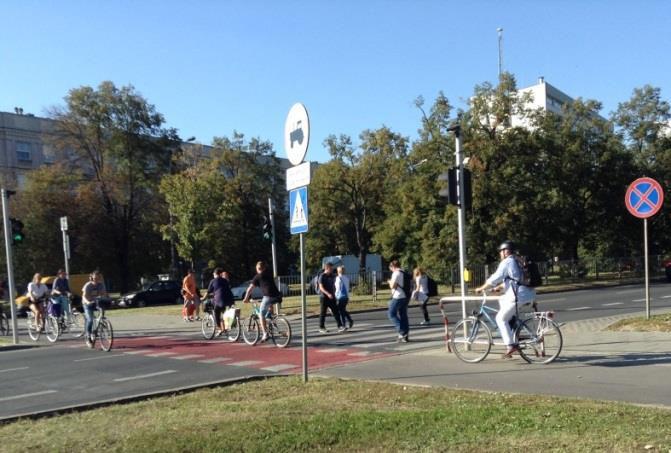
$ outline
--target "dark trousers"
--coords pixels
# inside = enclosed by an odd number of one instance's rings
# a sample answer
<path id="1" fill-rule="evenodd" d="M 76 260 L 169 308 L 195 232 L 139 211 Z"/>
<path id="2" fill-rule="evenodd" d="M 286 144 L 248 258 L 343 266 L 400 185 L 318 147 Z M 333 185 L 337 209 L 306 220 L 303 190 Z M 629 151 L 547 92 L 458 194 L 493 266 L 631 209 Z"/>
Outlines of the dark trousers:
<path id="1" fill-rule="evenodd" d="M 320 311 L 319 324 L 320 328 L 325 328 L 325 322 L 326 312 L 327 308 L 331 310 L 338 327 L 342 327 L 340 313 L 337 305 L 335 299 L 330 299 L 324 296 L 320 296 Z"/>
<path id="2" fill-rule="evenodd" d="M 338 300 L 337 304 L 340 315 L 341 323 L 344 327 L 345 326 L 347 322 L 352 322 L 352 319 L 350 314 L 347 310 L 347 306 L 349 299 L 347 298 L 343 298 Z"/>

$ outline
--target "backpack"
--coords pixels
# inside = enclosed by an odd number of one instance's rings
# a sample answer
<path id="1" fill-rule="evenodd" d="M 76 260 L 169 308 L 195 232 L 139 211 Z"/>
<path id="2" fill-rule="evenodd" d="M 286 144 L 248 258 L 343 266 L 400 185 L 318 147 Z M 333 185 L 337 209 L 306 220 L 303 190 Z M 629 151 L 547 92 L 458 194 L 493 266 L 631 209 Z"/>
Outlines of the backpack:
<path id="1" fill-rule="evenodd" d="M 527 256 L 516 256 L 516 261 L 522 273 L 522 276 L 518 283 L 521 285 L 529 287 L 537 287 L 542 285 L 542 277 L 539 270 L 538 265 L 532 259 Z"/>
<path id="2" fill-rule="evenodd" d="M 324 273 L 325 272 L 321 271 L 313 278 L 312 283 L 313 288 L 316 295 L 321 295 L 319 281 L 321 277 Z"/>
<path id="3" fill-rule="evenodd" d="M 437 296 L 438 294 L 438 287 L 436 281 L 432 278 L 427 276 L 428 286 L 428 292 L 427 296 L 432 297 Z"/>
<path id="4" fill-rule="evenodd" d="M 412 292 L 413 283 L 413 279 L 412 275 L 408 272 L 401 270 L 403 281 L 402 286 L 403 284 L 403 290 L 406 295 L 406 298 L 409 298 Z"/>

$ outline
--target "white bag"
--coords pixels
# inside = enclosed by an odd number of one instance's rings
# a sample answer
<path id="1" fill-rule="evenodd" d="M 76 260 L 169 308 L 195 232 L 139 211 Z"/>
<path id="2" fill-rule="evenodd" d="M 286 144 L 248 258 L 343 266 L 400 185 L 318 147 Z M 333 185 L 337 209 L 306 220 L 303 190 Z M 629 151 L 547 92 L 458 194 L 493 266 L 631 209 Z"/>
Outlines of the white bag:
<path id="1" fill-rule="evenodd" d="M 235 327 L 236 323 L 236 315 L 237 309 L 234 307 L 230 307 L 224 312 L 223 316 L 225 327 L 226 329 L 230 329 L 231 327 Z"/>

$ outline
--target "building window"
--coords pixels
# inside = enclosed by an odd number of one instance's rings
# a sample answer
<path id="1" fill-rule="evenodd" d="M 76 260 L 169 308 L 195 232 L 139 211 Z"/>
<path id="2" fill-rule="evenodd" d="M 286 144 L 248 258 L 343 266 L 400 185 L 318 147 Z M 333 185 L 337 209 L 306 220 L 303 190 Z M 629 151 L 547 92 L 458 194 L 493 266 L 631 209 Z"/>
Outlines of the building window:
<path id="1" fill-rule="evenodd" d="M 16 146 L 17 160 L 20 162 L 32 162 L 32 158 L 31 147 L 30 143 L 24 142 L 16 142 Z"/>

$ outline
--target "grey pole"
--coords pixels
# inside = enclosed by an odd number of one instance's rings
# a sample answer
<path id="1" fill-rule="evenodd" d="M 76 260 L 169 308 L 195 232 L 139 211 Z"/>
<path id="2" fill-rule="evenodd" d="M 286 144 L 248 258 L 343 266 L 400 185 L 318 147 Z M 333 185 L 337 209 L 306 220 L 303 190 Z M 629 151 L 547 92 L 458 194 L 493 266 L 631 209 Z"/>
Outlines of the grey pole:
<path id="1" fill-rule="evenodd" d="M 464 279 L 464 271 L 467 265 L 466 250 L 465 225 L 465 194 L 464 179 L 463 156 L 461 148 L 461 139 L 460 126 L 458 125 L 454 128 L 455 140 L 455 154 L 456 164 L 458 171 L 458 198 L 459 202 L 458 207 L 458 226 L 459 238 L 460 280 L 462 303 L 462 318 L 466 319 L 466 304 L 465 300 L 466 294 L 466 283 Z"/>
<path id="2" fill-rule="evenodd" d="M 498 36 L 498 72 L 499 78 L 501 77 L 502 73 L 502 36 L 503 28 L 498 27 L 500 28 L 497 28 Z"/>
<path id="3" fill-rule="evenodd" d="M 269 217 L 271 225 L 271 232 L 272 236 L 271 245 L 271 250 L 273 266 L 273 277 L 277 284 L 279 290 L 281 291 L 281 287 L 278 276 L 277 268 L 276 249 L 275 226 L 273 211 L 272 199 L 269 196 L 268 201 Z M 277 314 L 280 314 L 280 304 L 277 304 Z"/>
<path id="4" fill-rule="evenodd" d="M 305 272 L 304 249 L 304 234 L 300 233 L 300 264 L 301 272 L 300 270 L 301 286 L 301 311 L 302 341 L 302 356 L 303 378 L 305 384 L 308 380 L 308 367 L 307 344 L 307 328 L 306 317 L 307 309 L 305 285 Z"/>
<path id="5" fill-rule="evenodd" d="M 68 228 L 67 223 L 67 217 L 61 217 L 61 226 L 63 242 L 63 246 L 65 262 L 65 272 L 69 279 L 70 274 L 69 269 L 70 249 L 69 242 L 69 237 L 67 233 Z"/>
<path id="6" fill-rule="evenodd" d="M 646 319 L 650 319 L 650 303 L 649 280 L 648 249 L 647 218 L 644 218 L 644 254 L 645 290 L 646 312 Z"/>
<path id="7" fill-rule="evenodd" d="M 10 234 L 11 227 L 8 212 L 7 202 L 8 198 L 8 193 L 4 188 L 1 189 L 2 205 L 2 209 L 4 224 L 4 233 L 6 249 L 7 275 L 9 295 L 10 311 L 12 319 L 12 330 L 13 344 L 19 344 L 18 335 L 17 315 L 14 298 L 15 292 L 13 269 L 12 245 Z"/>

